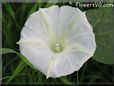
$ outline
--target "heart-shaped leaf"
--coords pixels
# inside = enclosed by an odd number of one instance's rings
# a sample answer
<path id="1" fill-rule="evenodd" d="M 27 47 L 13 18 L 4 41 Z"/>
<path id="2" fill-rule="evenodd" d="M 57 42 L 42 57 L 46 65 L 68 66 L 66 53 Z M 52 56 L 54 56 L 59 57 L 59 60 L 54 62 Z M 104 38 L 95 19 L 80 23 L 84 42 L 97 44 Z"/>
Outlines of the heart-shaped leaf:
<path id="1" fill-rule="evenodd" d="M 113 17 L 114 13 L 114 7 L 110 8 L 112 7 L 108 8 L 101 8 L 87 11 L 87 16 L 89 21 L 92 25 L 95 33 L 97 45 L 97 48 L 95 54 L 93 58 L 94 59 L 99 62 L 107 64 L 114 64 L 114 15 Z"/>

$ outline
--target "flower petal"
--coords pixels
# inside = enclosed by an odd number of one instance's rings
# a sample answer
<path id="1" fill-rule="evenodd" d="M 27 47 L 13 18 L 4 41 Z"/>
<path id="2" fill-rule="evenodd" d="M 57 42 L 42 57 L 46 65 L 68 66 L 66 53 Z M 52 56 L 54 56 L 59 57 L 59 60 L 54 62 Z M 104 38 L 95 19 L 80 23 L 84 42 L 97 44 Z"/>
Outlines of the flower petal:
<path id="1" fill-rule="evenodd" d="M 73 50 L 69 52 L 68 55 L 69 58 L 68 58 L 71 63 L 74 67 L 75 69 L 73 70 L 78 71 L 88 59 L 92 57 L 92 55 L 90 55 L 84 52 L 80 51 L 75 51 Z"/>
<path id="2" fill-rule="evenodd" d="M 20 44 L 20 50 L 23 55 L 34 65 L 34 67 L 44 74 L 46 75 L 48 70 L 48 65 L 54 54 L 53 53 L 50 49 L 41 47 L 39 47 L 36 45 L 24 44 Z"/>
<path id="3" fill-rule="evenodd" d="M 82 34 L 75 36 L 68 40 L 66 41 L 69 41 L 70 44 L 68 45 L 72 45 L 69 47 L 69 49 L 68 53 L 69 59 L 71 63 L 75 68 L 75 71 L 78 71 L 88 59 L 92 57 L 94 53 L 96 48 L 95 37 L 93 32 L 89 33 Z"/>
<path id="4" fill-rule="evenodd" d="M 42 15 L 45 19 L 44 20 L 51 26 L 46 28 L 50 29 L 50 28 L 56 32 L 57 32 L 59 21 L 59 14 L 60 16 L 59 6 L 55 5 L 52 6 L 48 8 L 40 8 L 40 13 L 41 11 Z M 47 20 L 46 21 L 46 19 L 47 19 Z"/>
<path id="5" fill-rule="evenodd" d="M 79 48 L 83 49 L 83 51 L 87 52 L 85 53 L 90 53 L 90 55 L 93 55 L 95 51 L 96 47 L 95 37 L 93 32 L 89 33 L 91 34 L 83 34 L 79 36 L 74 37 L 70 38 L 72 39 L 66 40 L 70 43 L 71 47 L 77 48 L 75 49 L 79 50 Z"/>
<path id="6" fill-rule="evenodd" d="M 59 11 L 59 7 L 55 5 L 56 6 L 53 6 L 49 8 L 40 9 L 39 11 L 33 13 L 27 20 L 24 27 L 21 32 L 21 41 L 25 40 L 24 41 L 24 43 L 27 39 L 27 41 L 29 40 L 30 42 L 32 38 L 33 40 L 36 39 L 41 41 L 45 41 L 45 42 L 49 43 L 50 38 L 49 35 L 52 34 L 53 34 L 53 32 L 49 33 L 49 31 L 49 30 L 51 26 L 51 30 L 50 31 L 52 31 L 52 29 L 57 29 L 58 24 L 56 23 L 58 23 Z M 44 19 L 47 15 L 49 21 L 47 21 Z M 47 27 L 45 23 L 47 23 L 49 27 Z M 53 38 L 53 35 L 52 36 Z"/>
<path id="7" fill-rule="evenodd" d="M 58 55 L 58 57 L 57 57 L 52 69 L 52 73 L 54 73 L 55 77 L 56 78 L 70 74 L 74 72 L 74 68 L 68 59 L 69 58 L 67 54 L 68 53 L 65 53 Z"/>
<path id="8" fill-rule="evenodd" d="M 22 31 L 21 31 L 21 39 L 19 40 L 19 42 L 17 42 L 17 44 L 27 43 L 27 44 L 36 44 L 39 46 L 42 44 L 42 45 L 47 45 L 48 44 L 48 39 L 47 38 L 37 31 L 37 29 L 30 29 L 30 28 L 24 27 L 22 28 Z M 35 31 L 36 30 L 36 31 Z"/>
<path id="9" fill-rule="evenodd" d="M 75 36 L 82 34 L 89 33 L 91 33 L 93 30 L 86 17 L 85 13 L 84 13 L 80 14 L 80 15 L 77 20 L 73 22 L 74 24 L 72 26 L 68 35 L 69 38 Z M 73 21 L 72 19 L 71 21 Z"/>
<path id="10" fill-rule="evenodd" d="M 29 37 L 33 38 L 34 37 L 41 40 L 46 41 L 49 39 L 48 32 L 41 17 L 40 12 L 41 11 L 36 11 L 38 12 L 33 13 L 27 20 L 24 27 L 21 32 L 21 35 L 24 40 L 26 40 L 27 36 L 29 40 Z M 25 37 L 26 35 L 26 38 L 23 37 Z"/>
<path id="11" fill-rule="evenodd" d="M 85 13 L 80 10 L 77 8 L 72 7 L 68 6 L 62 6 L 60 9 L 60 20 L 59 25 L 60 23 L 59 27 L 59 31 L 62 35 L 65 31 L 65 34 L 63 35 L 69 35 L 67 34 L 73 35 L 77 35 L 81 33 L 90 32 L 92 31 L 92 29 L 87 20 Z"/>

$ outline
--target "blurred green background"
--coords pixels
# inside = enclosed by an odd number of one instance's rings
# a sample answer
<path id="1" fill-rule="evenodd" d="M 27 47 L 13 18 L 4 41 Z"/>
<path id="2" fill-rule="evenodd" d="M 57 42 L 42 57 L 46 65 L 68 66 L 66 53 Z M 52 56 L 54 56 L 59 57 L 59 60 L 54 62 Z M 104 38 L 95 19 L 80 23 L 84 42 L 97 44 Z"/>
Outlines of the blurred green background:
<path id="1" fill-rule="evenodd" d="M 21 59 L 15 54 L 5 54 L 2 59 L 3 65 L 2 74 L 3 72 L 2 84 L 30 84 L 34 85 L 39 84 L 48 84 L 55 85 L 59 84 L 68 85 L 79 85 L 84 84 L 82 85 L 101 84 L 113 84 L 114 82 L 113 68 L 114 68 L 111 64 L 114 63 L 114 53 L 113 55 L 114 49 L 114 44 L 113 40 L 114 34 L 114 7 L 100 8 L 92 7 L 86 8 L 80 7 L 81 10 L 86 12 L 87 17 L 94 30 L 96 38 L 97 45 L 97 49 L 95 53 L 95 56 L 87 61 L 79 71 L 67 76 L 56 79 L 51 78 L 47 79 L 46 78 L 44 75 L 37 70 L 34 70 L 30 67 L 24 64 L 21 64 Z M 15 50 L 19 52 L 19 46 L 15 44 L 20 38 L 20 33 L 23 26 L 26 20 L 30 14 L 38 10 L 40 6 L 41 7 L 46 7 L 56 4 L 60 6 L 65 5 L 70 5 L 75 7 L 75 3 L 71 4 L 70 4 L 67 2 L 58 2 L 52 3 L 44 2 L 46 3 L 41 2 L 39 3 L 2 3 L 2 47 L 5 48 L 9 48 Z M 12 79 L 12 76 L 16 76 L 14 77 Z M 105 63 L 107 64 L 102 64 Z"/>

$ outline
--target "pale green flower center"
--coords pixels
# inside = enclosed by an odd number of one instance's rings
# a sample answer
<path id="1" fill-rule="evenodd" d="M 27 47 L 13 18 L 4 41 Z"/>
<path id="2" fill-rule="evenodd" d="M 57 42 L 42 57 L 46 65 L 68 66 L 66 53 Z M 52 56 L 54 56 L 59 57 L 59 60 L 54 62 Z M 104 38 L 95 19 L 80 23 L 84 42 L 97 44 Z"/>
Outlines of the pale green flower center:
<path id="1" fill-rule="evenodd" d="M 58 43 L 55 43 L 53 47 L 53 51 L 56 53 L 59 53 L 63 51 L 64 49 L 64 47 Z"/>
<path id="2" fill-rule="evenodd" d="M 54 40 L 55 41 L 51 42 L 51 48 L 54 53 L 62 53 L 60 52 L 64 51 L 65 47 L 65 43 L 64 42 L 66 41 L 62 40 L 58 40 L 60 41 Z"/>

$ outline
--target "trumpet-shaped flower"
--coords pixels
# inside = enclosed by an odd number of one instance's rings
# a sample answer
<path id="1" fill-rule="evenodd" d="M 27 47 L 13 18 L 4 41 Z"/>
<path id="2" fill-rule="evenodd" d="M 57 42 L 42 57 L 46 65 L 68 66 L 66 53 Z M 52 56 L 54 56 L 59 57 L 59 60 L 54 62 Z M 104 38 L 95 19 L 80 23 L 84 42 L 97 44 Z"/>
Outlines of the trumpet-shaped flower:
<path id="1" fill-rule="evenodd" d="M 21 32 L 21 38 L 19 42 L 18 43 L 20 46 L 20 52 L 32 63 L 34 67 L 44 74 L 45 74 L 47 78 L 52 77 L 56 78 L 59 77 L 71 74 L 72 73 L 75 71 L 78 71 L 89 58 L 92 57 L 95 51 L 96 47 L 95 37 L 91 26 L 87 20 L 85 13 L 81 11 L 77 8 L 72 7 L 68 6 L 63 6 L 59 7 L 56 5 L 55 5 L 48 8 L 40 8 L 39 11 L 33 13 L 27 20 Z"/>

